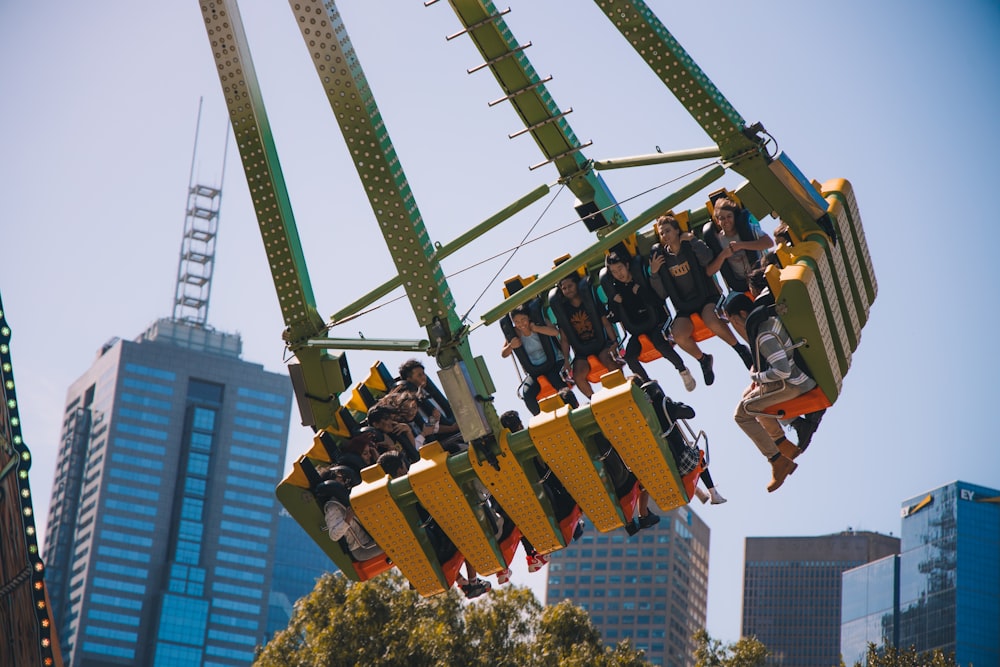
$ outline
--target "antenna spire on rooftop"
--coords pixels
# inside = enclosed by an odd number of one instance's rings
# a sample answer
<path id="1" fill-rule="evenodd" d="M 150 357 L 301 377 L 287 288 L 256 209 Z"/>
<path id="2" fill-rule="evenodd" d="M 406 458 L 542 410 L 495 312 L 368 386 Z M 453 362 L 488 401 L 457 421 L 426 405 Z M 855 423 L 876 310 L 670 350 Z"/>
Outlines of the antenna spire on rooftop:
<path id="1" fill-rule="evenodd" d="M 208 309 L 215 258 L 215 249 L 225 165 L 225 154 L 228 147 L 229 127 L 227 120 L 226 136 L 221 176 L 217 187 L 194 181 L 203 98 L 200 98 L 189 182 L 184 229 L 179 259 L 176 288 L 173 307 L 173 320 L 203 327 L 207 326 Z"/>

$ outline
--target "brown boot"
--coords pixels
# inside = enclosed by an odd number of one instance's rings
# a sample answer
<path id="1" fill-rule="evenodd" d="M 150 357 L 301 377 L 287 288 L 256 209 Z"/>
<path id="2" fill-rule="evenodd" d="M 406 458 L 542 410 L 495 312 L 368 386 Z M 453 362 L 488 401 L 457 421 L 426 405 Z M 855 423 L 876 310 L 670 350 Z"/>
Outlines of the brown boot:
<path id="1" fill-rule="evenodd" d="M 798 464 L 794 463 L 791 459 L 783 455 L 779 455 L 779 457 L 771 462 L 772 468 L 772 480 L 767 486 L 768 492 L 772 492 L 778 489 L 783 483 L 786 477 L 796 470 Z"/>
<path id="2" fill-rule="evenodd" d="M 776 443 L 782 455 L 789 459 L 794 460 L 802 452 L 795 444 L 785 438 L 782 442 Z"/>

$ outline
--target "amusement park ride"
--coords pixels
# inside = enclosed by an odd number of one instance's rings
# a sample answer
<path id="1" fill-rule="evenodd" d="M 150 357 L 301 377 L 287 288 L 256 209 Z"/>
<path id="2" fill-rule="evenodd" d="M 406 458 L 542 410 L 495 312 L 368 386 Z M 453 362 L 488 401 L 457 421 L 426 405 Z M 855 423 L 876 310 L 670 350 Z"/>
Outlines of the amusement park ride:
<path id="1" fill-rule="evenodd" d="M 547 194 L 545 184 L 444 246 L 431 242 L 346 28 L 333 0 L 293 0 L 289 3 L 393 259 L 397 275 L 326 320 L 318 313 L 236 0 L 202 0 L 202 10 L 286 326 L 284 339 L 296 361 L 289 368 L 304 424 L 313 428 L 314 440 L 277 489 L 278 499 L 348 577 L 363 581 L 395 566 L 423 596 L 448 590 L 464 556 L 482 575 L 505 571 L 522 534 L 543 555 L 565 547 L 582 512 L 600 532 L 610 531 L 632 523 L 637 489 L 617 490 L 606 460 L 610 445 L 661 509 L 668 510 L 688 503 L 698 471 L 680 476 L 652 401 L 644 390 L 617 371 L 603 375 L 590 404 L 572 410 L 555 395 L 542 402 L 543 412 L 516 434 L 503 429 L 492 403 L 493 385 L 484 359 L 473 355 L 469 342 L 470 325 L 460 318 L 439 261 Z M 852 188 L 843 178 L 820 183 L 807 179 L 784 152 L 771 153 L 772 141 L 760 123 L 748 126 L 642 0 L 594 0 L 610 21 L 711 138 L 714 147 L 603 161 L 589 160 L 569 124 L 504 20 L 509 10 L 498 10 L 490 0 L 447 0 L 462 26 L 451 38 L 469 37 L 484 58 L 478 69 L 490 69 L 503 92 L 495 104 L 511 103 L 545 158 L 531 169 L 554 166 L 561 184 L 574 192 L 576 213 L 595 238 L 587 248 L 540 276 L 507 280 L 504 300 L 481 315 L 480 325 L 500 322 L 517 306 L 541 297 L 561 278 L 573 272 L 594 277 L 612 247 L 648 252 L 654 239 L 644 227 L 669 209 L 692 231 L 710 219 L 708 206 L 681 212 L 681 204 L 732 170 L 746 179 L 729 192 L 755 217 L 773 216 L 787 224 L 791 241 L 776 248 L 781 265 L 768 268 L 767 278 L 781 317 L 818 387 L 799 404 L 777 406 L 785 419 L 835 403 L 878 289 Z M 342 445 L 356 435 L 372 401 L 392 389 L 395 379 L 382 363 L 376 363 L 363 381 L 352 384 L 345 350 L 411 351 L 435 357 L 437 377 L 469 450 L 451 454 L 435 442 L 422 448 L 408 475 L 392 480 L 377 465 L 365 468 L 349 499 L 357 517 L 385 554 L 362 562 L 323 531 L 324 516 L 313 492 L 321 469 L 339 460 Z M 685 186 L 628 220 L 598 172 L 602 170 L 706 158 L 716 163 Z M 411 341 L 331 338 L 331 328 L 401 287 L 426 338 Z M 548 466 L 578 505 L 572 512 L 557 511 L 533 461 L 537 456 Z M 511 519 L 514 529 L 497 535 L 481 501 L 484 486 Z M 457 558 L 442 558 L 425 528 L 429 514 L 454 545 Z"/>

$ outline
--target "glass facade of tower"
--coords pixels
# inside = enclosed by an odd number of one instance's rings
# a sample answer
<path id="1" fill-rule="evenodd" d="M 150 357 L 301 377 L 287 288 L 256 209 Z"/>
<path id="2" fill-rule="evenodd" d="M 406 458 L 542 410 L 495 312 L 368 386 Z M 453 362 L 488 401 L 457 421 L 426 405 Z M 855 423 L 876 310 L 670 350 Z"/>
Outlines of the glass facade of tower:
<path id="1" fill-rule="evenodd" d="M 897 593 L 899 588 L 899 556 L 894 555 L 844 572 L 842 580 L 841 629 L 841 653 L 846 665 L 863 664 L 866 658 L 868 644 L 899 646 L 898 616 L 899 602 Z"/>
<path id="2" fill-rule="evenodd" d="M 589 524 L 580 540 L 553 554 L 548 570 L 546 604 L 554 604 L 567 599 L 586 610 L 608 646 L 614 646 L 623 639 L 629 639 L 634 647 L 644 650 L 650 664 L 680 667 L 693 664 L 693 633 L 705 626 L 707 601 L 708 564 L 710 529 L 688 506 L 664 514 L 658 524 L 629 537 L 623 529 L 600 534 Z"/>
<path id="3" fill-rule="evenodd" d="M 234 666 L 251 664 L 254 647 L 264 642 L 278 521 L 274 491 L 283 470 L 291 405 L 291 388 L 287 377 L 239 359 L 229 335 L 199 329 L 208 345 L 181 344 L 151 336 L 108 344 L 94 364 L 69 390 L 45 553 L 52 589 L 52 603 L 68 665 Z"/>
<path id="4" fill-rule="evenodd" d="M 845 532 L 831 535 L 811 537 L 751 537 L 746 539 L 745 552 L 742 635 L 757 637 L 770 651 L 766 664 L 802 667 L 828 667 L 839 663 L 841 634 L 841 573 L 846 570 L 899 552 L 899 539 L 869 532 Z"/>
<path id="5" fill-rule="evenodd" d="M 864 653 L 864 638 L 880 646 L 912 647 L 921 652 L 938 649 L 947 654 L 954 653 L 958 665 L 1000 665 L 1000 491 L 963 482 L 955 482 L 905 501 L 902 508 L 902 546 L 897 577 L 894 582 L 888 569 L 845 573 L 844 606 L 860 610 L 863 592 L 859 586 L 848 586 L 848 577 L 853 582 L 867 581 L 885 602 L 885 591 L 891 591 L 897 603 L 893 613 L 882 611 L 883 625 L 897 629 L 894 635 L 875 633 L 872 627 L 863 639 L 856 626 L 859 618 L 844 617 L 844 642 L 842 648 L 846 660 Z"/>

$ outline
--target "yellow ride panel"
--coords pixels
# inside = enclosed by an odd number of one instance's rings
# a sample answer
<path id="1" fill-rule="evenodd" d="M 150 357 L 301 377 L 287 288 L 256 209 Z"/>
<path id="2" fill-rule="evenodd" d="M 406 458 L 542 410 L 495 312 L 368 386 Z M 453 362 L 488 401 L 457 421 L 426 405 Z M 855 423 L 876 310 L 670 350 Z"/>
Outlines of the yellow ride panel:
<path id="1" fill-rule="evenodd" d="M 360 522 L 403 574 L 423 597 L 447 591 L 448 585 L 427 539 L 422 540 L 415 534 L 412 520 L 408 520 L 406 515 L 390 494 L 388 485 L 390 480 L 387 474 L 377 478 L 366 469 L 365 480 L 353 489 L 351 495 L 351 504 Z"/>
<path id="2" fill-rule="evenodd" d="M 602 431 L 660 508 L 665 512 L 688 503 L 688 499 L 684 491 L 681 478 L 676 470 L 672 455 L 664 440 L 656 435 L 660 429 L 654 413 L 650 422 L 651 407 L 645 414 L 636 399 L 649 402 L 642 390 L 630 382 L 623 382 L 617 386 L 608 388 L 595 394 L 591 402 L 592 415 Z"/>
<path id="3" fill-rule="evenodd" d="M 837 230 L 841 237 L 852 242 L 852 247 L 847 249 L 856 255 L 858 263 L 868 297 L 868 304 L 873 303 L 877 295 L 878 287 L 866 238 L 852 185 L 845 179 L 831 179 L 822 185 L 821 191 L 824 197 L 835 197 L 841 200 L 848 216 L 849 228 Z"/>
<path id="4" fill-rule="evenodd" d="M 566 547 L 559 527 L 542 506 L 538 494 L 543 492 L 532 484 L 522 466 L 510 448 L 508 440 L 511 432 L 505 429 L 498 438 L 500 471 L 496 470 L 486 462 L 480 461 L 475 447 L 469 447 L 468 456 L 473 470 L 536 550 L 540 553 L 548 553 Z M 529 460 L 526 465 L 534 465 Z"/>
<path id="5" fill-rule="evenodd" d="M 488 535 L 484 516 L 472 508 L 464 492 L 447 467 L 448 454 L 437 441 L 420 448 L 421 460 L 413 464 L 408 474 L 409 481 L 414 492 L 421 503 L 464 556 L 480 574 L 491 574 L 506 569 L 507 565 L 503 561 L 492 534 Z"/>
<path id="6" fill-rule="evenodd" d="M 338 542 L 332 541 L 325 529 L 325 522 L 323 514 L 315 498 L 309 489 L 309 484 L 297 464 L 291 474 L 279 484 L 276 490 L 276 497 L 289 513 L 340 570 L 351 580 L 358 581 L 359 577 L 353 566 L 352 558 L 340 546 Z M 302 479 L 292 479 L 298 476 Z"/>
<path id="7" fill-rule="evenodd" d="M 859 232 L 854 226 L 851 216 L 844 203 L 844 199 L 834 192 L 828 196 L 829 208 L 828 212 L 836 228 L 839 241 L 834 249 L 849 270 L 851 291 L 862 327 L 867 320 L 871 301 L 870 291 L 871 277 L 871 267 L 864 264 L 865 260 L 859 250 L 860 244 L 867 246 L 865 238 L 856 238 Z"/>
<path id="8" fill-rule="evenodd" d="M 768 283 L 775 297 L 780 319 L 794 341 L 806 340 L 807 344 L 798 348 L 810 370 L 811 374 L 832 404 L 839 395 L 843 379 L 823 301 L 818 281 L 812 269 L 804 264 L 795 264 L 781 269 L 774 267 L 769 268 L 767 274 Z"/>
<path id="9" fill-rule="evenodd" d="M 555 411 L 534 416 L 529 423 L 529 433 L 538 453 L 598 530 L 602 532 L 608 532 L 624 525 L 624 519 L 613 491 L 596 468 L 594 458 L 573 428 L 569 419 L 570 410 L 567 406 Z"/>
<path id="10" fill-rule="evenodd" d="M 840 292 L 829 260 L 829 256 L 824 245 L 811 241 L 801 241 L 790 247 L 782 243 L 778 250 L 779 257 L 786 266 L 799 263 L 809 266 L 819 280 L 819 292 L 822 298 L 822 303 L 830 329 L 831 339 L 835 349 L 841 375 L 846 374 L 851 362 L 853 348 L 845 323 L 840 303 Z M 818 233 L 809 235 L 809 239 L 818 236 L 825 242 L 826 236 Z"/>
<path id="11" fill-rule="evenodd" d="M 860 276 L 849 274 L 840 246 L 843 241 L 834 244 L 825 232 L 806 232 L 804 241 L 818 244 L 823 249 L 835 281 L 833 285 L 835 292 L 829 295 L 835 300 L 840 310 L 847 336 L 850 350 L 856 350 L 860 340 L 861 330 L 866 317 L 863 312 L 859 313 L 856 297 L 856 290 Z M 835 209 L 842 209 L 838 201 L 829 212 L 832 218 L 836 213 Z"/>

